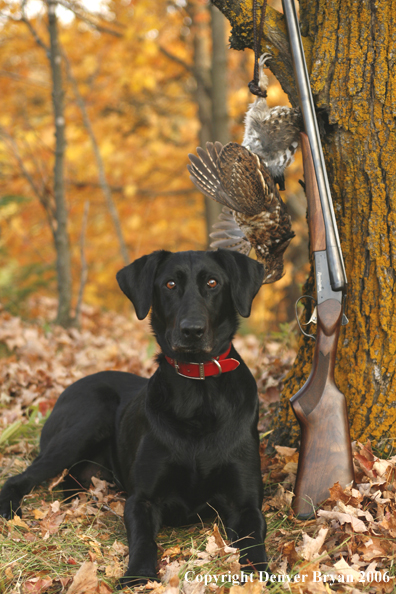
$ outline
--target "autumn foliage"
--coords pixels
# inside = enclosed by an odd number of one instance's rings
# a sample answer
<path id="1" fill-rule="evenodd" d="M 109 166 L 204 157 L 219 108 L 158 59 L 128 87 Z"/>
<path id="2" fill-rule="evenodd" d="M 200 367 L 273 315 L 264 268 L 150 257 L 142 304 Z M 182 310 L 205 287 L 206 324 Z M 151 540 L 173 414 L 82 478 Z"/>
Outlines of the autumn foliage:
<path id="1" fill-rule="evenodd" d="M 106 2 L 100 15 L 57 8 L 59 36 L 63 57 L 64 113 L 66 138 L 65 161 L 65 191 L 68 213 L 74 308 L 77 301 L 84 259 L 88 270 L 83 302 L 119 309 L 127 306 L 115 283 L 115 273 L 124 263 L 115 223 L 102 187 L 94 142 L 100 155 L 105 176 L 130 260 L 157 249 L 206 249 L 204 201 L 190 181 L 186 168 L 188 153 L 196 150 L 201 125 L 195 95 L 197 84 L 193 45 L 198 35 L 203 35 L 210 47 L 210 17 L 208 9 L 195 11 L 194 5 L 207 6 L 201 1 L 157 3 L 140 0 L 135 2 Z M 17 310 L 30 293 L 56 295 L 55 252 L 53 234 L 56 229 L 54 197 L 54 130 L 51 73 L 46 51 L 40 44 L 48 44 L 47 18 L 45 2 L 23 18 L 18 4 L 3 2 L 3 36 L 8 41 L 0 46 L 0 78 L 2 101 L 0 120 L 0 222 L 1 226 L 0 287 L 3 302 Z M 252 319 L 254 325 L 292 320 L 291 298 L 304 277 L 304 270 L 295 270 L 289 261 L 286 265 L 286 276 L 274 287 L 266 288 L 259 297 Z M 247 84 L 252 74 L 252 53 L 228 52 L 228 89 L 231 139 L 240 141 L 243 134 L 243 116 L 250 99 Z M 298 219 L 304 214 L 304 200 L 297 182 L 300 170 L 298 161 L 290 173 L 287 195 L 294 196 L 293 218 Z M 270 105 L 287 102 L 273 76 L 268 98 Z M 305 246 L 305 227 L 297 222 L 298 239 L 293 244 Z M 274 308 L 273 290 L 280 305 Z"/>

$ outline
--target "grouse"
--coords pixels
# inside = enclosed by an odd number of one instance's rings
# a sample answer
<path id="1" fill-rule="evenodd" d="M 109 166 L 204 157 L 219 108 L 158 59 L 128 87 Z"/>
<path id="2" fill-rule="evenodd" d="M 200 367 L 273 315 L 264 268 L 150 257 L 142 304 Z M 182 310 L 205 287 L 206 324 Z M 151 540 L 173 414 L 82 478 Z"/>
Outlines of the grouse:
<path id="1" fill-rule="evenodd" d="M 219 142 L 212 143 L 208 142 L 205 150 L 198 146 L 196 155 L 189 154 L 191 164 L 187 166 L 190 173 L 190 178 L 204 195 L 222 204 L 223 210 L 219 222 L 214 225 L 215 232 L 210 235 L 215 241 L 211 244 L 212 248 L 225 248 L 239 251 L 248 255 L 253 246 L 259 261 L 263 263 L 265 270 L 264 284 L 272 283 L 281 278 L 283 271 L 283 255 L 294 234 L 291 228 L 291 220 L 273 178 L 261 158 L 240 144 L 230 143 L 224 146 Z"/>

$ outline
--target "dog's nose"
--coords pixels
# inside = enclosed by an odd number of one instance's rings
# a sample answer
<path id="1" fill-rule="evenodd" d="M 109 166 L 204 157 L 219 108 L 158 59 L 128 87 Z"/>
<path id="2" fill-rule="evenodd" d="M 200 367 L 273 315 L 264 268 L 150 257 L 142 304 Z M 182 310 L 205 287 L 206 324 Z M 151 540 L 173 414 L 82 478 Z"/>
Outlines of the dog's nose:
<path id="1" fill-rule="evenodd" d="M 204 333 L 205 328 L 203 323 L 198 321 L 195 322 L 190 320 L 182 320 L 180 324 L 180 329 L 182 334 L 185 338 L 194 339 L 198 339 L 202 337 Z"/>

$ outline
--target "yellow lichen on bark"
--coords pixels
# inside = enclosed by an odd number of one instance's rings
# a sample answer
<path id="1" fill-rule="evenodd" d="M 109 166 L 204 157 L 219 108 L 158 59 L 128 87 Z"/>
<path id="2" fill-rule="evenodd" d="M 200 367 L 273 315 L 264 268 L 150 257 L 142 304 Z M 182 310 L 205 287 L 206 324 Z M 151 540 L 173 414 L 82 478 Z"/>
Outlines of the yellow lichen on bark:
<path id="1" fill-rule="evenodd" d="M 307 20 L 306 27 L 313 39 L 311 84 L 319 104 L 327 109 L 332 130 L 324 137 L 324 148 L 349 284 L 347 313 L 350 322 L 341 332 L 336 365 L 336 381 L 348 400 L 352 439 L 364 440 L 369 437 L 384 445 L 396 437 L 396 385 L 395 362 L 396 337 L 395 294 L 396 265 L 395 246 L 396 195 L 395 180 L 396 168 L 394 75 L 396 54 L 395 31 L 396 6 L 394 0 L 373 3 L 366 0 L 321 0 L 316 3 L 304 0 L 302 14 Z M 292 424 L 287 400 L 300 386 L 307 364 L 302 369 L 301 361 L 311 356 L 304 342 L 293 370 L 287 379 L 279 420 L 286 429 L 279 432 L 286 438 Z"/>
<path id="2" fill-rule="evenodd" d="M 341 329 L 336 366 L 336 381 L 347 398 L 353 439 L 374 439 L 380 445 L 389 444 L 396 436 L 396 371 L 395 367 L 396 333 L 395 289 L 396 269 L 396 0 L 300 0 L 301 25 L 316 106 L 326 109 L 329 124 L 322 140 L 348 279 L 348 296 L 347 313 L 350 323 Z M 275 435 L 276 443 L 294 443 L 300 434 L 288 401 L 307 379 L 311 368 L 313 345 L 302 336 L 296 361 L 285 383 Z M 294 105 L 297 99 L 291 92 L 290 52 L 285 42 L 283 16 L 269 8 L 262 50 L 270 50 L 276 56 L 271 66 Z M 214 0 L 215 4 L 227 15 L 233 27 L 232 48 L 252 47 L 252 0 Z M 313 293 L 313 276 L 312 271 L 304 291 Z M 284 69 L 278 62 L 284 60 Z"/>

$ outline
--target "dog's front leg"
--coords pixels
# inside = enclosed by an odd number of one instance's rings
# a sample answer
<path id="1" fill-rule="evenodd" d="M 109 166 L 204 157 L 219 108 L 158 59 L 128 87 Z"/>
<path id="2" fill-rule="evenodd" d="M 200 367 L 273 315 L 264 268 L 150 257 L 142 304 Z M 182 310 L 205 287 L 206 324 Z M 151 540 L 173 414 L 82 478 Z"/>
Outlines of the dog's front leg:
<path id="1" fill-rule="evenodd" d="M 228 538 L 240 549 L 240 562 L 245 572 L 254 571 L 267 571 L 267 557 L 264 543 L 266 532 L 266 522 L 260 509 L 248 506 L 242 510 L 235 511 L 230 515 L 226 521 L 227 533 Z"/>
<path id="2" fill-rule="evenodd" d="M 146 583 L 149 580 L 158 580 L 156 572 L 157 560 L 157 546 L 155 542 L 155 538 L 159 530 L 161 521 L 159 508 L 153 503 L 145 499 L 133 495 L 127 499 L 124 512 L 124 518 L 126 527 L 129 546 L 129 562 L 127 572 L 120 580 L 119 590 L 127 586 L 135 586 Z"/>

